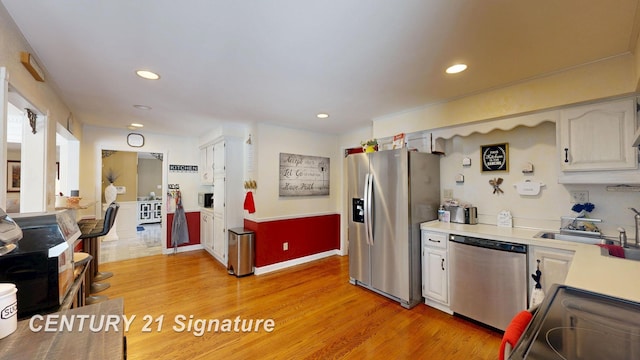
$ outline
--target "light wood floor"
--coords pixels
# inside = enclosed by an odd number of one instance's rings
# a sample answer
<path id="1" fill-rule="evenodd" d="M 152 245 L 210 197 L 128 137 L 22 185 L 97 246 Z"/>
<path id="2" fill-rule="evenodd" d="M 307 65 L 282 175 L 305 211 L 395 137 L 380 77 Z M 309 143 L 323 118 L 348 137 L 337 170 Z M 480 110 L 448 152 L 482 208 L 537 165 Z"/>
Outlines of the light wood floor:
<path id="1" fill-rule="evenodd" d="M 123 297 L 126 316 L 137 316 L 126 334 L 129 359 L 451 359 L 496 359 L 501 338 L 500 334 L 459 318 L 451 316 L 421 304 L 410 310 L 403 308 L 397 303 L 348 282 L 348 257 L 335 256 L 269 274 L 239 278 L 228 274 L 223 267 L 203 250 L 172 255 L 160 255 L 99 265 L 102 271 L 113 271 L 115 275 L 110 280 L 111 288 L 100 293 L 112 298 Z M 193 335 L 198 331 L 185 329 L 190 316 L 199 321 L 234 319 L 238 318 L 246 320 L 273 319 L 276 328 L 269 333 L 262 326 L 258 332 L 208 331 L 202 336 Z M 150 325 L 150 332 L 142 332 L 146 317 L 155 319 Z M 185 315 L 185 321 L 176 321 L 177 315 Z M 157 319 L 164 316 L 161 327 Z"/>

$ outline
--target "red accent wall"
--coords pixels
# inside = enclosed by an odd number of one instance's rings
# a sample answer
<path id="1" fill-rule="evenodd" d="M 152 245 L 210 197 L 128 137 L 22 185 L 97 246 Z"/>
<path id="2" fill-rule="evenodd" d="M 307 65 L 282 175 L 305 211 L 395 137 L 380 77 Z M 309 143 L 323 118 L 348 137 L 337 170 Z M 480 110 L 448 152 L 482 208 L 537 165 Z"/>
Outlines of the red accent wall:
<path id="1" fill-rule="evenodd" d="M 186 212 L 185 214 L 187 221 L 187 225 L 189 236 L 189 243 L 184 244 L 178 246 L 182 246 L 195 245 L 200 244 L 200 212 Z M 167 216 L 167 248 L 172 248 L 171 236 L 174 214 L 170 212 Z"/>
<path id="2" fill-rule="evenodd" d="M 260 267 L 286 261 L 340 248 L 340 214 L 336 214 L 260 222 L 244 219 L 244 227 L 255 232 L 255 266 Z M 283 251 L 283 242 L 288 242 L 288 251 Z"/>

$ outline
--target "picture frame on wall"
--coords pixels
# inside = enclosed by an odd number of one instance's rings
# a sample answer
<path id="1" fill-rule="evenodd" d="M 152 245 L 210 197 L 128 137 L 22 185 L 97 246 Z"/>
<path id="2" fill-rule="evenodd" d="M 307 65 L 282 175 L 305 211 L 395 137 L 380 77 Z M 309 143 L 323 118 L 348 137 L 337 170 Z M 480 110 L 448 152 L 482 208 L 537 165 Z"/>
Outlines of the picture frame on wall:
<path id="1" fill-rule="evenodd" d="M 21 166 L 20 161 L 16 161 L 9 160 L 7 163 L 7 192 L 20 192 L 21 170 Z"/>
<path id="2" fill-rule="evenodd" d="M 499 144 L 483 145 L 482 144 L 480 153 L 481 155 L 481 168 L 482 172 L 486 172 L 499 171 L 507 172 L 509 169 L 509 152 L 508 143 L 503 143 Z"/>

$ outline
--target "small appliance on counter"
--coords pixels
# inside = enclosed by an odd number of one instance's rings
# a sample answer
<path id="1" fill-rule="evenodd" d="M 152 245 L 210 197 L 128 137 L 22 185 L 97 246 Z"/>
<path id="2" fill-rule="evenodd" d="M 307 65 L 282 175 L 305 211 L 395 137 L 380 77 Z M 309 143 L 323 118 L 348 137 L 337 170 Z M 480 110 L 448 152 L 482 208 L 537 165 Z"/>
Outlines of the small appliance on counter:
<path id="1" fill-rule="evenodd" d="M 450 222 L 456 223 L 467 224 L 477 224 L 477 208 L 475 207 L 454 205 L 445 205 L 444 208 L 445 211 L 449 211 L 450 215 Z"/>
<path id="2" fill-rule="evenodd" d="M 200 192 L 202 193 L 198 193 L 198 204 L 200 207 L 209 208 L 213 207 L 213 193 L 206 193 Z"/>
<path id="3" fill-rule="evenodd" d="M 0 257 L 0 283 L 6 282 L 15 284 L 17 288 L 18 318 L 23 318 L 39 312 L 56 311 L 64 299 L 73 283 L 73 253 L 74 243 L 82 234 L 70 209 L 51 213 L 15 214 L 12 219 L 22 232 L 23 238 L 15 244 L 16 248 L 12 251 Z"/>
<path id="4" fill-rule="evenodd" d="M 17 245 L 16 244 L 23 236 L 22 231 L 12 218 L 8 216 L 4 210 L 0 208 L 0 256 L 7 254 L 11 252 L 16 249 Z"/>

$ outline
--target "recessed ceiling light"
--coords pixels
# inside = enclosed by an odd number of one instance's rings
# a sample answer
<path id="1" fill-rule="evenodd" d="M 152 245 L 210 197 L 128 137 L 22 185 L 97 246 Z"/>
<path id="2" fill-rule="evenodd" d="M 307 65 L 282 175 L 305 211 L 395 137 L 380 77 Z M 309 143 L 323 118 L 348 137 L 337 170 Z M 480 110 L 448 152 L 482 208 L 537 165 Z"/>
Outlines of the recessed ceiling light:
<path id="1" fill-rule="evenodd" d="M 137 123 L 131 123 L 130 126 L 136 128 L 142 128 L 144 125 Z"/>
<path id="2" fill-rule="evenodd" d="M 152 107 L 145 105 L 135 104 L 137 105 L 133 105 L 133 107 L 134 107 L 141 110 L 151 110 L 152 108 Z"/>
<path id="3" fill-rule="evenodd" d="M 160 77 L 158 74 L 151 71 L 145 70 L 137 70 L 136 73 L 139 76 L 145 79 L 154 80 L 156 80 L 160 78 Z"/>
<path id="4" fill-rule="evenodd" d="M 454 74 L 459 73 L 467 69 L 467 65 L 465 64 L 455 64 L 446 69 L 446 73 L 450 74 Z"/>
<path id="5" fill-rule="evenodd" d="M 317 118 L 324 119 L 325 119 L 329 117 L 329 114 L 325 113 L 319 113 L 318 115 L 317 113 Z"/>

